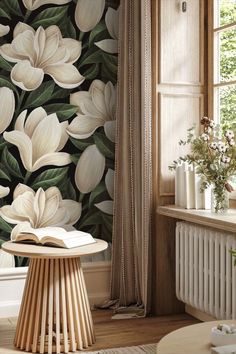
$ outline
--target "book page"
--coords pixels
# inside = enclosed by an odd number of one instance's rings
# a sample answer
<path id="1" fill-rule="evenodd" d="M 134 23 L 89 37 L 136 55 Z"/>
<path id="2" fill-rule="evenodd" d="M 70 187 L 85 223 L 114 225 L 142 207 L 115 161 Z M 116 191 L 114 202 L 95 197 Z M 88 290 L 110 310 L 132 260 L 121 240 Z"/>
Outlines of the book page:
<path id="1" fill-rule="evenodd" d="M 73 247 L 96 242 L 92 235 L 88 233 L 77 231 L 72 231 L 74 232 L 69 232 L 66 234 L 58 234 L 58 236 L 46 236 L 42 238 L 41 237 L 41 242 L 44 243 L 48 243 L 48 242 L 61 244 L 60 240 L 61 241 L 66 245 L 72 244 L 74 245 Z"/>
<path id="2" fill-rule="evenodd" d="M 65 234 L 67 233 L 65 229 L 58 227 L 46 227 L 44 228 L 36 228 L 38 229 L 30 228 L 29 230 L 29 228 L 25 231 L 20 231 L 22 232 L 18 235 L 24 234 L 24 235 L 28 234 L 32 234 L 36 235 L 39 241 L 44 237 L 51 236 L 49 237 L 61 239 L 63 234 Z M 16 240 L 18 238 L 17 236 Z"/>
<path id="3" fill-rule="evenodd" d="M 85 237 L 73 238 L 67 239 L 62 241 L 64 245 L 65 248 L 72 248 L 86 245 L 91 244 L 96 242 L 96 241 L 92 236 L 88 234 L 89 235 Z"/>
<path id="4" fill-rule="evenodd" d="M 17 236 L 15 241 L 22 241 L 26 242 L 28 241 L 32 243 L 32 242 L 39 243 L 38 237 L 36 235 L 29 233 L 22 233 L 18 235 Z"/>
<path id="5" fill-rule="evenodd" d="M 17 234 L 14 241 L 33 241 L 37 243 L 44 244 L 52 245 L 66 248 L 70 248 L 88 244 L 96 242 L 92 235 L 86 232 L 80 231 L 79 230 L 67 231 L 60 227 L 52 227 L 36 228 L 32 228 L 29 224 L 20 226 Z"/>
<path id="6" fill-rule="evenodd" d="M 81 231 L 77 230 L 72 230 L 74 231 L 67 231 L 64 233 L 60 235 L 63 237 L 56 237 L 58 238 L 66 240 L 68 239 L 77 238 L 81 238 L 90 237 L 88 238 L 92 237 L 92 235 L 86 232 Z"/>

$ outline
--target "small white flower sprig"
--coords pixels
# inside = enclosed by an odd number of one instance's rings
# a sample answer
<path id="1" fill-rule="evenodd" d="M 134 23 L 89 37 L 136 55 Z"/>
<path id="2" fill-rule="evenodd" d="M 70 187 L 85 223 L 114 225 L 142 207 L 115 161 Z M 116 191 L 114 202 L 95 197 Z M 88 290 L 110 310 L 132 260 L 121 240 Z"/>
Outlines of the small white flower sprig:
<path id="1" fill-rule="evenodd" d="M 234 324 L 229 325 L 227 324 L 218 324 L 216 328 L 215 326 L 215 331 L 216 333 L 231 334 L 236 334 L 236 328 Z"/>
<path id="2" fill-rule="evenodd" d="M 220 127 L 215 125 L 214 121 L 207 117 L 203 117 L 200 122 L 203 127 L 203 132 L 200 136 L 196 136 L 194 132 L 195 128 L 188 129 L 187 139 L 186 141 L 180 140 L 179 144 L 182 145 L 190 144 L 190 153 L 183 157 L 181 157 L 172 164 L 168 169 L 175 169 L 180 162 L 185 161 L 196 166 L 196 171 L 202 178 L 201 191 L 214 184 L 214 194 L 216 202 L 215 208 L 215 212 L 221 211 L 223 209 L 224 195 L 225 188 L 228 192 L 234 191 L 230 183 L 230 178 L 236 174 L 236 147 L 234 137 L 235 136 L 233 130 L 229 129 L 222 132 Z"/>

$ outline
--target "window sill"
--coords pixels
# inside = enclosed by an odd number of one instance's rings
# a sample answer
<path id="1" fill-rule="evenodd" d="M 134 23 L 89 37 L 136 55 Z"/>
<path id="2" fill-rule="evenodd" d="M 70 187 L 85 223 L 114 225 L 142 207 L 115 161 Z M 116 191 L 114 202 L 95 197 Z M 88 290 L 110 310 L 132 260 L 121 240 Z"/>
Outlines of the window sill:
<path id="1" fill-rule="evenodd" d="M 213 213 L 209 210 L 204 210 L 186 209 L 173 205 L 167 206 L 159 206 L 157 209 L 157 213 L 161 215 L 194 223 L 203 225 L 217 229 L 226 231 L 236 233 L 236 209 L 230 209 L 224 214 L 217 214 Z"/>

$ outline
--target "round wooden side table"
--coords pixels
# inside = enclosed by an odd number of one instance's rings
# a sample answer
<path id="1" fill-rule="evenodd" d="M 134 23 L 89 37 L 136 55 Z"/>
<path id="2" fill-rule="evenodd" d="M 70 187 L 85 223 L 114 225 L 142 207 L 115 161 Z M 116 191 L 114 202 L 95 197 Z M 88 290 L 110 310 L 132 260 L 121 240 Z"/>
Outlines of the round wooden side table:
<path id="1" fill-rule="evenodd" d="M 66 353 L 86 349 L 95 342 L 95 338 L 92 318 L 82 269 L 80 261 L 80 256 L 96 253 L 106 249 L 108 243 L 102 240 L 96 239 L 96 243 L 69 249 L 60 248 L 9 242 L 4 243 L 2 247 L 5 251 L 12 254 L 30 258 L 29 266 L 15 334 L 14 345 L 22 350 L 43 353 Z"/>
<path id="2" fill-rule="evenodd" d="M 157 354 L 211 354 L 211 338 L 210 340 L 211 332 L 211 328 L 218 325 L 219 323 L 232 324 L 236 324 L 236 320 L 219 320 L 217 321 L 213 321 L 205 322 L 184 327 L 174 331 L 163 337 L 157 345 Z"/>

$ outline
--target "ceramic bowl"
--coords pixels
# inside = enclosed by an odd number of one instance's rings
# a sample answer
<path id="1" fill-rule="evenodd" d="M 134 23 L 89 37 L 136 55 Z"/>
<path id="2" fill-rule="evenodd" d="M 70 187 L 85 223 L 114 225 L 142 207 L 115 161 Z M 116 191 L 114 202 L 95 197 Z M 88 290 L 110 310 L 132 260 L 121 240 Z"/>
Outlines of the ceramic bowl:
<path id="1" fill-rule="evenodd" d="M 217 329 L 217 327 L 213 327 L 211 331 L 211 342 L 213 346 L 220 346 L 236 344 L 236 333 L 226 333 Z"/>

